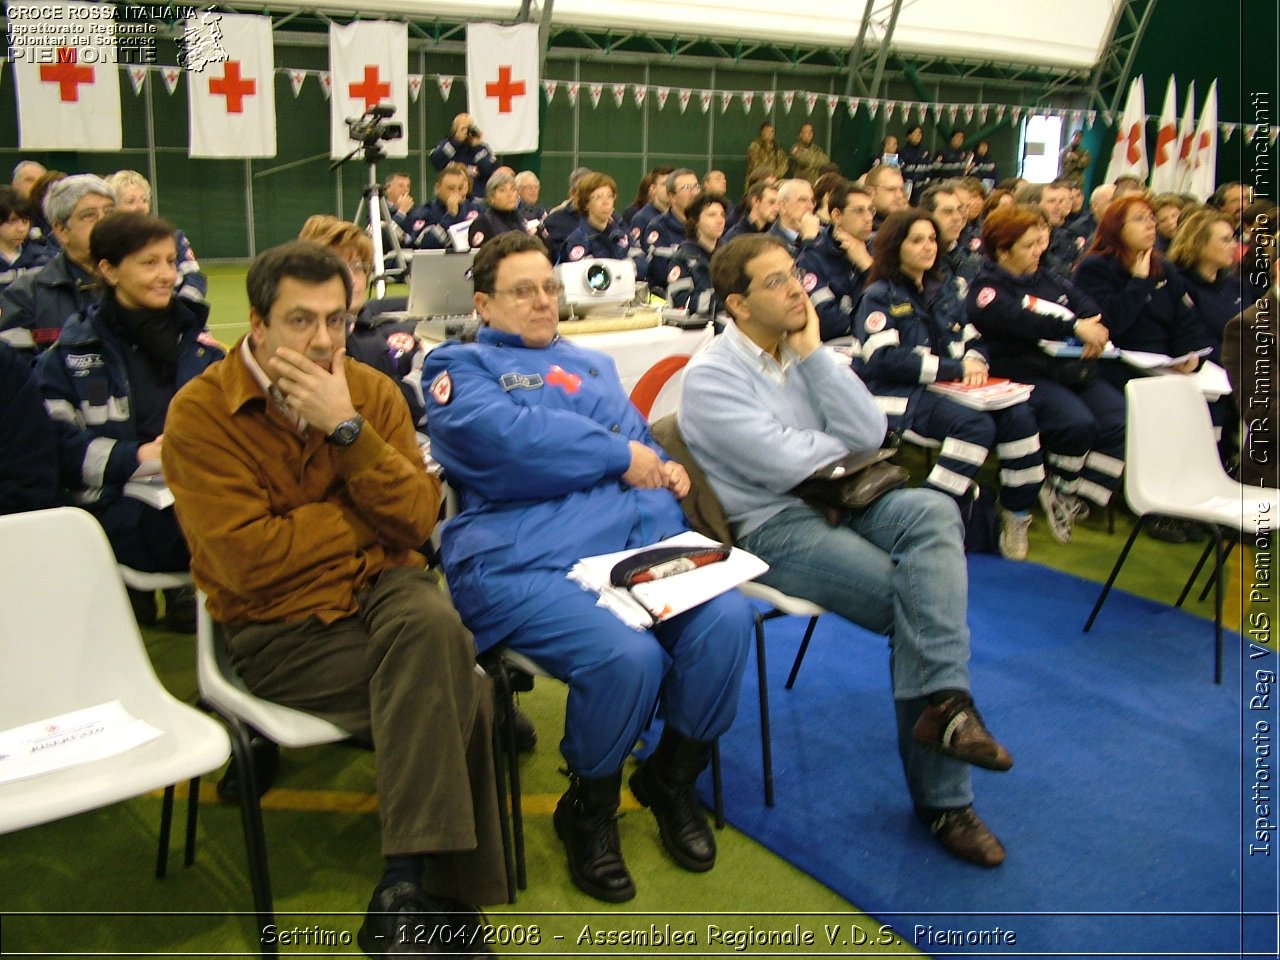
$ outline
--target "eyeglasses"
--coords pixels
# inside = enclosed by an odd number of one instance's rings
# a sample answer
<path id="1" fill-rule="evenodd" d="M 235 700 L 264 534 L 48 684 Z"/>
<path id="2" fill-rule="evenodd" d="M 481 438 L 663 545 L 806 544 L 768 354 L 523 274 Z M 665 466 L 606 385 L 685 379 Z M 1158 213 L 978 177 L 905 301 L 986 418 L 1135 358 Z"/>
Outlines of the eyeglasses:
<path id="1" fill-rule="evenodd" d="M 557 300 L 563 290 L 563 284 L 554 279 L 549 279 L 539 285 L 529 281 L 520 282 L 511 287 L 504 289 L 495 289 L 492 295 L 509 295 L 516 303 L 525 304 L 532 302 L 540 290 L 549 300 Z"/>
<path id="2" fill-rule="evenodd" d="M 1129 215 L 1126 219 L 1125 223 L 1134 223 L 1146 225 L 1156 224 L 1156 219 L 1154 215 L 1148 212 L 1139 212 Z"/>
<path id="3" fill-rule="evenodd" d="M 701 188 L 700 184 L 693 183 L 675 187 L 675 192 L 690 193 L 700 192 L 702 188 Z"/>
<path id="4" fill-rule="evenodd" d="M 846 215 L 863 216 L 874 213 L 874 207 L 870 206 L 850 206 L 846 208 L 845 213 Z"/>
<path id="5" fill-rule="evenodd" d="M 803 282 L 804 271 L 798 267 L 793 267 L 790 271 L 773 273 L 762 279 L 759 283 L 759 288 L 771 293 L 779 290 L 785 286 L 792 280 Z M 748 290 L 752 289 L 749 284 Z"/>

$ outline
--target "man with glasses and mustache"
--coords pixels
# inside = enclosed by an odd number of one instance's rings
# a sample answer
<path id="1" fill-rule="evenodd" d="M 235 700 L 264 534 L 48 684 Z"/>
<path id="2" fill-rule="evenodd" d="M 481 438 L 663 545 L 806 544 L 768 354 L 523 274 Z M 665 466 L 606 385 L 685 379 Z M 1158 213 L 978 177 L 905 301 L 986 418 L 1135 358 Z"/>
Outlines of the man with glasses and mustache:
<path id="1" fill-rule="evenodd" d="M 874 451 L 885 442 L 886 418 L 847 361 L 822 345 L 818 316 L 803 288 L 801 276 L 785 247 L 770 236 L 747 236 L 729 241 L 712 258 L 712 280 L 733 322 L 688 365 L 677 419 L 690 453 L 706 475 L 727 516 L 738 544 L 771 564 L 759 580 L 789 595 L 804 597 L 861 626 L 889 636 L 900 754 L 916 815 L 951 855 L 990 868 L 1005 860 L 1004 847 L 973 810 L 971 764 L 1002 772 L 1012 767 L 1012 758 L 987 730 L 972 701 L 968 672 L 967 581 L 960 514 L 950 496 L 922 488 L 892 490 L 859 511 L 846 511 L 833 523 L 790 491 L 817 470 L 850 454 Z"/>
<path id="2" fill-rule="evenodd" d="M 474 666 L 475 644 L 417 549 L 431 534 L 442 501 L 441 484 L 425 470 L 405 401 L 389 377 L 344 355 L 353 281 L 341 256 L 312 242 L 294 242 L 261 253 L 249 269 L 250 330 L 224 359 L 187 384 L 170 403 L 161 460 L 191 552 L 192 573 L 214 620 L 224 625 L 230 661 L 254 695 L 326 718 L 375 748 L 384 869 L 357 939 L 367 955 L 416 953 L 415 938 L 448 927 L 460 942 L 476 944 L 481 916 L 471 904 L 505 901 L 507 894 L 492 753 L 492 694 L 489 682 Z"/>
<path id="3" fill-rule="evenodd" d="M 500 644 L 526 655 L 569 686 L 563 750 L 571 781 L 553 816 L 574 884 L 604 902 L 630 901 L 636 889 L 622 857 L 617 820 L 623 765 L 656 707 L 665 724 L 657 749 L 629 778 L 632 793 L 655 813 L 664 846 L 679 866 L 696 873 L 712 869 L 716 842 L 694 793 L 694 781 L 709 761 L 712 744 L 734 720 L 752 625 L 749 607 L 737 593 L 728 593 L 641 631 L 633 630 L 566 576 L 579 559 L 653 544 L 688 529 L 678 500 L 689 492 L 690 480 L 682 466 L 667 459 L 623 390 L 611 359 L 558 337 L 559 284 L 540 240 L 511 231 L 479 248 L 473 270 L 476 309 L 483 322 L 475 343 L 446 343 L 427 354 L 422 373 L 432 451 L 460 498 L 461 510 L 443 530 L 442 555 L 453 597 L 481 652 Z"/>

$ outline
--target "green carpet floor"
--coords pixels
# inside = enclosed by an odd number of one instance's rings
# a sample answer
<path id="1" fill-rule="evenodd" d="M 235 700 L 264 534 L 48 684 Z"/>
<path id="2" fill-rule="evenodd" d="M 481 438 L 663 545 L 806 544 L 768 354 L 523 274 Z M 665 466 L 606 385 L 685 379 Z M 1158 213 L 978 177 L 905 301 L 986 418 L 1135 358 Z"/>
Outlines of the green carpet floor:
<path id="1" fill-rule="evenodd" d="M 679 869 L 662 852 L 653 818 L 626 795 L 620 826 L 625 853 L 640 892 L 633 902 L 612 909 L 577 892 L 568 877 L 549 816 L 564 785 L 556 742 L 563 722 L 564 687 L 541 680 L 520 702 L 540 730 L 540 745 L 523 762 L 529 885 L 517 904 L 489 910 L 496 931 L 518 943 L 500 946 L 502 956 L 615 956 L 766 954 L 872 956 L 915 952 L 905 945 L 876 946 L 878 922 L 730 827 L 718 835 L 720 851 L 716 870 L 698 876 Z M 236 956 L 256 953 L 238 810 L 215 799 L 210 778 L 202 790 L 198 861 L 184 869 L 176 841 L 167 879 L 152 877 L 160 806 L 158 797 L 147 797 L 0 838 L 0 932 L 3 954 L 57 956 Z M 342 746 L 285 753 L 276 788 L 263 801 L 276 905 L 284 953 L 322 955 L 358 954 L 343 938 L 353 938 L 380 866 L 372 755 Z M 1103 580 L 1132 522 L 1121 509 L 1113 535 L 1098 512 L 1078 528 L 1074 543 L 1064 548 L 1051 540 L 1041 519 L 1031 527 L 1031 560 L 1090 579 Z M 1126 566 L 1119 587 L 1171 604 L 1200 547 L 1161 544 L 1143 536 Z M 211 326 L 220 340 L 231 344 L 248 325 L 242 266 L 211 267 Z M 181 699 L 194 700 L 193 641 L 153 628 L 144 634 L 161 680 Z M 695 931 L 699 947 L 589 946 L 582 935 L 649 931 L 652 923 L 660 930 Z M 796 930 L 814 935 L 814 946 L 735 949 L 735 939 Z M 1210 630 L 1206 627 L 1204 663 L 1205 682 L 1210 683 Z M 1088 611 L 1081 609 L 1079 623 L 1062 624 L 1063 633 L 1078 631 Z M 918 478 L 926 471 L 908 452 L 907 464 Z M 838 926 L 835 947 L 826 947 L 828 928 Z M 1209 604 L 1190 604 L 1191 611 L 1212 616 Z M 721 939 L 708 947 L 708 929 L 715 927 Z M 975 869 L 972 883 L 982 884 L 982 872 Z"/>

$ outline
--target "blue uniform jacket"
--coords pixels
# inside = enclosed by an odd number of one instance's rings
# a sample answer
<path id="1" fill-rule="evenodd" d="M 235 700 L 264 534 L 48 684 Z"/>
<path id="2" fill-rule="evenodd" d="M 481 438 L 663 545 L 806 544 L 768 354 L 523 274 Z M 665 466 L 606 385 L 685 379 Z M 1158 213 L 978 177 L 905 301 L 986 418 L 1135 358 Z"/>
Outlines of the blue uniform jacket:
<path id="1" fill-rule="evenodd" d="M 526 348 L 519 336 L 482 327 L 475 343 L 447 342 L 428 353 L 422 369 L 432 456 L 444 467 L 449 484 L 459 493 L 461 511 L 442 530 L 442 554 L 454 601 L 481 651 L 501 641 L 542 606 L 538 574 L 563 577 L 580 558 L 650 544 L 688 529 L 680 505 L 667 490 L 637 490 L 619 480 L 631 464 L 629 441 L 645 443 L 666 459 L 621 386 L 612 359 L 561 339 L 542 349 Z"/>
<path id="2" fill-rule="evenodd" d="M 644 282 L 648 269 L 648 260 L 641 249 L 632 243 L 629 232 L 621 220 L 614 216 L 604 230 L 596 231 L 584 217 L 581 224 L 568 236 L 559 250 L 556 263 L 571 262 L 589 258 L 604 259 L 631 260 L 635 263 L 637 281 Z"/>
<path id="3" fill-rule="evenodd" d="M 99 305 L 95 304 L 84 314 L 69 318 L 57 343 L 41 357 L 36 367 L 36 377 L 51 417 L 65 426 L 59 432 L 60 454 L 63 482 L 74 490 L 77 503 L 104 505 L 120 497 L 123 485 L 138 468 L 137 447 L 155 437 L 140 437 L 124 352 L 133 348 L 98 319 Z M 205 328 L 209 307 L 175 297 L 172 302 L 174 329 L 180 335 L 174 392 L 225 355 Z"/>
<path id="4" fill-rule="evenodd" d="M 1119 348 L 1167 354 L 1172 357 L 1213 345 L 1213 341 L 1180 276 L 1168 261 L 1162 264 L 1161 276 L 1133 277 L 1116 258 L 1093 254 L 1081 261 L 1075 272 L 1074 281 L 1081 290 L 1099 303 L 1113 343 Z"/>
<path id="5" fill-rule="evenodd" d="M 686 309 L 690 315 L 713 317 L 718 308 L 710 273 L 711 255 L 695 241 L 687 240 L 677 248 L 667 275 L 667 291 L 670 304 L 679 309 Z"/>
<path id="6" fill-rule="evenodd" d="M 27 242 L 20 248 L 16 257 L 11 262 L 0 252 L 0 293 L 25 274 L 39 270 L 52 256 L 46 247 L 38 243 Z"/>
<path id="7" fill-rule="evenodd" d="M 1214 341 L 1215 351 L 1211 358 L 1214 362 L 1221 363 L 1221 350 L 1223 337 L 1227 323 L 1245 310 L 1241 278 L 1227 273 L 1210 282 L 1205 280 L 1196 270 L 1177 269 L 1189 295 Z"/>
<path id="8" fill-rule="evenodd" d="M 203 302 L 207 297 L 208 279 L 202 272 L 190 243 L 183 231 L 179 230 L 175 234 L 175 239 L 177 258 L 178 280 L 174 291 L 182 298 L 196 302 Z"/>
<path id="9" fill-rule="evenodd" d="M 451 162 L 458 162 L 466 167 L 472 180 L 471 195 L 481 197 L 485 196 L 485 187 L 489 178 L 499 165 L 496 157 L 487 143 L 475 145 L 467 143 L 458 143 L 447 136 L 439 142 L 429 155 L 432 165 L 438 170 L 442 170 Z"/>
<path id="10" fill-rule="evenodd" d="M 406 214 L 393 216 L 408 238 L 410 246 L 421 249 L 452 249 L 453 245 L 448 234 L 448 228 L 467 220 L 474 219 L 479 213 L 479 206 L 473 201 L 463 201 L 456 214 L 450 214 L 445 206 L 438 198 L 430 203 L 413 208 Z"/>
<path id="11" fill-rule="evenodd" d="M 651 288 L 661 292 L 666 291 L 671 266 L 677 250 L 687 237 L 685 222 L 678 218 L 672 209 L 650 221 L 645 227 L 641 238 L 649 263 L 648 277 Z"/>
<path id="12" fill-rule="evenodd" d="M 854 322 L 854 333 L 861 346 L 861 354 L 853 360 L 855 368 L 888 418 L 890 429 L 901 430 L 911 426 L 911 402 L 923 393 L 929 383 L 962 380 L 965 356 L 986 360 L 985 348 L 978 341 L 976 329 L 966 323 L 962 302 L 948 284 L 932 285 L 923 292 L 901 281 L 881 279 L 869 284 L 859 302 Z"/>
<path id="13" fill-rule="evenodd" d="M 867 272 L 856 269 L 836 239 L 831 226 L 826 226 L 815 242 L 802 250 L 797 260 L 798 267 L 805 271 L 803 284 L 819 316 L 822 340 L 851 335 L 853 311 L 865 283 Z"/>
<path id="14" fill-rule="evenodd" d="M 65 320 L 86 309 L 97 300 L 97 289 L 89 275 L 69 261 L 64 252 L 60 252 L 40 270 L 26 274 L 0 294 L 0 336 L 30 359 L 57 340 Z"/>

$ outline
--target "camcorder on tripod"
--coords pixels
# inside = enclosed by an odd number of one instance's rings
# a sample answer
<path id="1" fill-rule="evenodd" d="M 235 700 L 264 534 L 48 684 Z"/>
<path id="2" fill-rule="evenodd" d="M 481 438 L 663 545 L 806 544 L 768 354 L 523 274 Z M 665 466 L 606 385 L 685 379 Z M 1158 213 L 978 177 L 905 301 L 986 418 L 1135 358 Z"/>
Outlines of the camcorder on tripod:
<path id="1" fill-rule="evenodd" d="M 355 224 L 365 226 L 370 234 L 374 250 L 373 274 L 372 279 L 374 297 L 384 297 L 388 278 L 394 279 L 406 277 L 406 262 L 398 235 L 398 231 L 384 197 L 377 173 L 377 162 L 387 157 L 381 142 L 400 139 L 405 135 L 402 123 L 389 121 L 396 111 L 394 104 L 377 104 L 359 117 L 346 119 L 350 138 L 360 144 L 346 156 L 331 165 L 330 169 L 336 169 L 362 152 L 369 169 L 368 183 L 362 190 L 362 197 L 355 216 Z M 391 268 L 386 264 L 389 256 L 392 262 Z"/>

